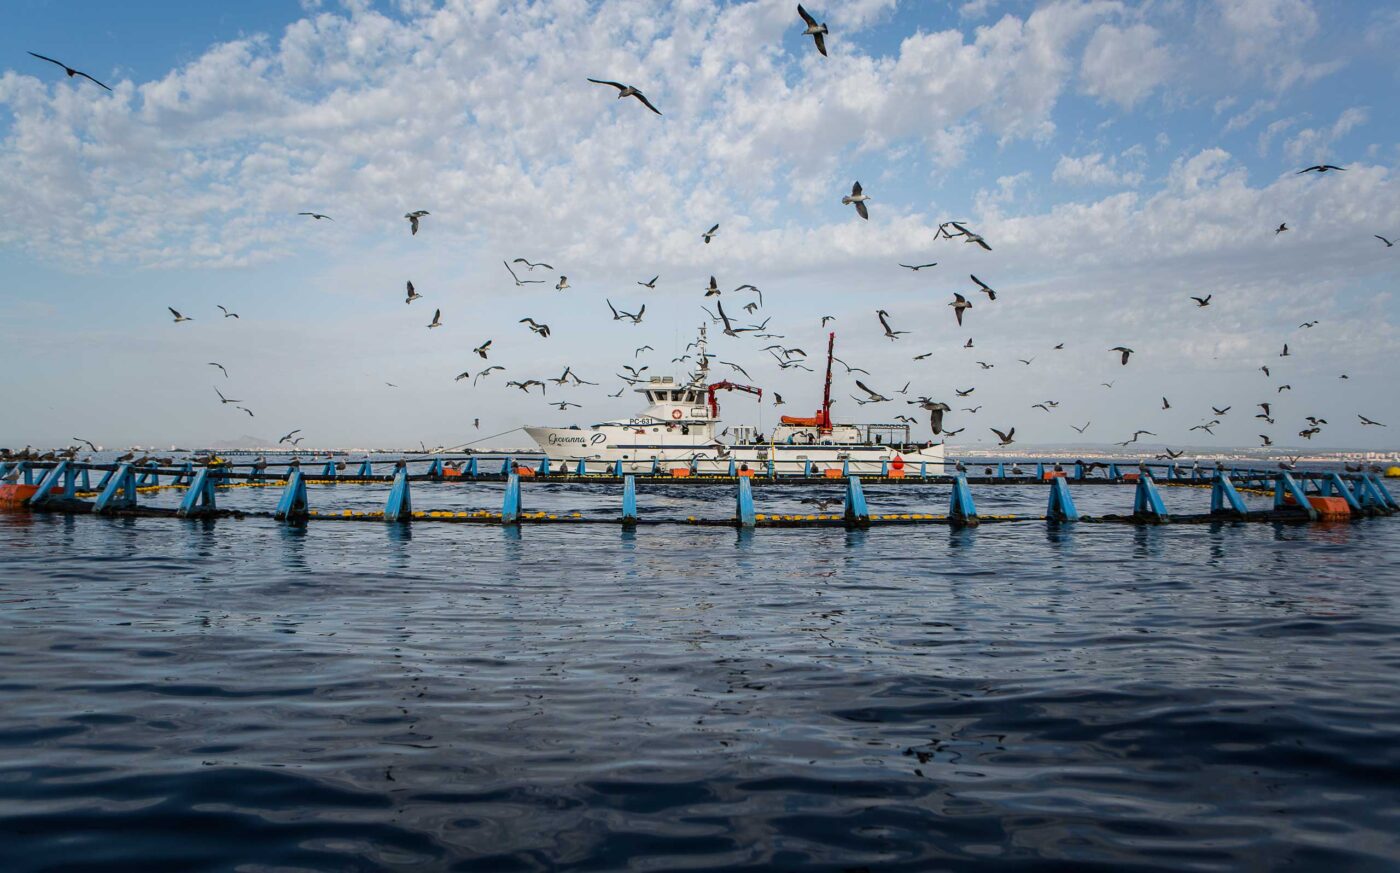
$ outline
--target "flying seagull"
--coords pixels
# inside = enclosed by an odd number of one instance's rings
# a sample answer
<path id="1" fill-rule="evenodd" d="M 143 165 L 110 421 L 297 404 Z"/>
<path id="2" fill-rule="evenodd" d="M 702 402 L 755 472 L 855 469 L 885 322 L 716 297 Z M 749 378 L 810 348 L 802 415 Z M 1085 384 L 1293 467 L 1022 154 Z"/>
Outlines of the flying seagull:
<path id="1" fill-rule="evenodd" d="M 225 307 L 221 305 L 215 305 L 224 313 L 224 317 L 227 318 L 231 317 L 236 319 L 240 318 L 238 314 L 231 312 Z"/>
<path id="2" fill-rule="evenodd" d="M 421 218 L 430 214 L 427 210 L 419 210 L 408 213 L 403 216 L 409 221 L 412 235 L 416 235 L 419 229 L 419 222 Z"/>
<path id="3" fill-rule="evenodd" d="M 313 212 L 299 212 L 298 215 L 311 217 L 315 220 L 334 220 L 330 216 Z"/>
<path id="4" fill-rule="evenodd" d="M 1135 351 L 1126 347 L 1118 346 L 1120 347 L 1113 347 L 1110 351 L 1116 351 L 1121 353 L 1121 364 L 1125 365 L 1128 363 L 1130 355 Z"/>
<path id="5" fill-rule="evenodd" d="M 488 358 L 488 353 L 493 341 L 488 339 L 487 341 L 474 349 L 473 348 L 474 353 L 478 354 L 481 358 L 486 359 Z"/>
<path id="6" fill-rule="evenodd" d="M 1004 446 L 1008 445 L 1014 442 L 1014 436 L 1015 428 L 1013 427 L 1004 433 L 996 428 L 989 428 L 999 439 L 999 445 Z"/>
<path id="7" fill-rule="evenodd" d="M 1083 434 L 1085 430 L 1089 427 L 1092 422 L 1091 421 L 1082 426 L 1083 427 L 1071 425 L 1071 427 L 1079 433 Z"/>
<path id="8" fill-rule="evenodd" d="M 589 82 L 611 86 L 618 89 L 618 99 L 629 97 L 634 97 L 654 113 L 658 115 L 663 115 L 646 97 L 641 91 L 632 86 L 612 81 L 588 78 Z"/>
<path id="9" fill-rule="evenodd" d="M 526 318 L 520 319 L 518 323 L 528 323 L 530 330 L 543 338 L 547 339 L 550 334 L 550 329 L 547 324 L 539 323 L 530 318 Z"/>
<path id="10" fill-rule="evenodd" d="M 827 56 L 824 38 L 829 32 L 826 23 L 819 23 L 799 4 L 797 8 L 798 13 L 806 26 L 802 34 L 812 36 L 816 47 L 821 55 Z"/>
<path id="11" fill-rule="evenodd" d="M 842 204 L 847 205 L 854 204 L 856 210 L 862 219 L 868 220 L 868 212 L 865 202 L 869 200 L 869 196 L 864 194 L 859 181 L 856 181 L 852 188 L 851 194 L 842 198 Z"/>
<path id="12" fill-rule="evenodd" d="M 516 258 L 513 262 L 525 265 L 528 269 L 532 270 L 538 267 L 543 267 L 549 270 L 555 269 L 549 264 L 542 262 L 535 262 L 533 263 L 524 258 Z"/>
<path id="13" fill-rule="evenodd" d="M 974 275 L 970 275 L 970 277 L 974 283 L 978 285 L 980 290 L 987 294 L 990 301 L 995 301 L 997 296 L 995 290 L 979 279 Z"/>
<path id="14" fill-rule="evenodd" d="M 856 380 L 856 386 L 867 394 L 869 399 L 862 401 L 857 398 L 857 402 L 863 405 L 866 403 L 889 401 L 891 398 L 885 396 L 871 389 L 859 380 Z"/>
<path id="15" fill-rule="evenodd" d="M 1281 223 L 1275 230 L 1275 234 L 1277 235 L 1283 232 L 1290 230 L 1286 223 Z"/>
<path id="16" fill-rule="evenodd" d="M 714 236 L 717 235 L 720 224 L 716 222 L 709 230 L 702 234 L 702 238 L 705 244 L 709 244 Z"/>
<path id="17" fill-rule="evenodd" d="M 523 286 L 525 284 L 543 284 L 546 280 L 520 280 L 514 271 L 507 262 L 503 261 L 503 264 L 511 275 L 517 287 Z"/>
<path id="18" fill-rule="evenodd" d="M 109 91 L 113 90 L 108 86 L 84 72 L 69 67 L 60 61 L 30 51 L 30 55 L 41 60 L 49 62 L 59 66 L 64 69 L 69 78 L 80 76 L 89 80 Z M 820 36 L 816 37 L 820 42 Z"/>
<path id="19" fill-rule="evenodd" d="M 296 434 L 301 432 L 301 429 L 296 429 L 285 435 L 277 441 L 279 445 L 285 442 L 289 442 Z"/>
<path id="20" fill-rule="evenodd" d="M 1210 301 L 1214 294 L 1209 294 L 1204 297 L 1205 298 L 1193 296 L 1190 298 L 1195 301 L 1199 307 L 1203 308 L 1210 305 Z"/>
<path id="21" fill-rule="evenodd" d="M 930 424 L 934 435 L 940 434 L 943 429 L 943 416 L 952 409 L 946 403 L 926 401 L 920 405 L 930 413 Z"/>
<path id="22" fill-rule="evenodd" d="M 209 362 L 208 365 L 217 367 L 222 371 L 226 378 L 228 378 L 228 374 L 224 366 L 216 362 Z"/>
<path id="23" fill-rule="evenodd" d="M 504 370 L 504 367 L 497 365 L 492 365 L 483 370 L 479 371 L 477 375 L 473 380 L 473 385 L 476 385 L 480 379 L 485 377 L 495 371 Z"/>
<path id="24" fill-rule="evenodd" d="M 1385 427 L 1386 425 L 1374 420 L 1372 420 L 1363 415 L 1358 414 L 1358 418 L 1363 426 L 1378 426 Z"/>
<path id="25" fill-rule="evenodd" d="M 1386 247 L 1393 247 L 1395 243 L 1391 240 L 1378 234 L 1373 236 L 1385 244 Z"/>
<path id="26" fill-rule="evenodd" d="M 178 323 L 186 321 L 193 320 L 192 318 L 184 316 L 178 311 L 171 307 L 167 307 L 174 317 L 174 323 Z"/>
<path id="27" fill-rule="evenodd" d="M 215 387 L 216 393 L 220 399 L 222 404 L 226 405 L 229 404 L 235 404 L 243 402 L 243 401 L 236 399 L 231 399 L 227 398 Z"/>
<path id="28" fill-rule="evenodd" d="M 885 310 L 881 309 L 877 311 L 877 316 L 884 329 L 884 335 L 892 340 L 897 340 L 899 335 L 908 333 L 908 331 L 894 331 L 889 324 L 888 320 L 888 314 Z"/>
<path id="29" fill-rule="evenodd" d="M 562 291 L 570 287 L 566 275 L 561 275 L 555 287 L 555 291 Z"/>
<path id="30" fill-rule="evenodd" d="M 963 322 L 963 314 L 964 310 L 972 308 L 973 305 L 960 293 L 954 292 L 955 300 L 947 305 L 954 306 L 957 323 L 961 326 Z"/>
<path id="31" fill-rule="evenodd" d="M 659 278 L 659 275 L 654 276 L 652 280 L 645 282 L 640 281 L 635 284 L 651 289 L 655 289 L 656 282 Z"/>
<path id="32" fill-rule="evenodd" d="M 420 299 L 423 295 L 417 293 L 413 284 L 411 281 L 406 281 L 406 295 L 405 304 L 411 304 L 415 299 Z"/>
<path id="33" fill-rule="evenodd" d="M 640 324 L 645 311 L 645 305 L 644 303 L 638 312 L 634 314 L 618 310 L 608 301 L 606 301 L 613 314 L 613 319 L 616 320 L 630 319 L 634 325 Z"/>
<path id="34" fill-rule="evenodd" d="M 937 262 L 928 263 L 919 265 L 910 265 L 901 263 L 898 265 L 916 272 L 922 269 L 938 265 Z"/>
<path id="35" fill-rule="evenodd" d="M 1329 171 L 1345 171 L 1345 168 L 1329 164 L 1320 164 L 1311 166 L 1297 172 L 1296 174 L 1304 174 L 1310 172 L 1316 172 L 1324 174 Z"/>

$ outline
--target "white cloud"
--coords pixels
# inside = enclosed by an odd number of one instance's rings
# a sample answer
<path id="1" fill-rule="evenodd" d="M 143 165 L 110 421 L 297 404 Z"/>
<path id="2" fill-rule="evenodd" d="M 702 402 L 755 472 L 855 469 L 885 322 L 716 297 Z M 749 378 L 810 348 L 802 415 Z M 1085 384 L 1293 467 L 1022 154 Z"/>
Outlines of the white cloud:
<path id="1" fill-rule="evenodd" d="M 1318 32 L 1318 14 L 1309 0 L 1217 0 L 1218 22 L 1212 19 L 1208 25 L 1210 36 L 1217 40 L 1223 39 L 1239 74 L 1263 77 L 1273 87 L 1281 91 L 1298 84 L 1312 81 L 1337 71 L 1344 64 L 1340 59 L 1310 63 L 1301 58 L 1303 48 Z"/>
<path id="2" fill-rule="evenodd" d="M 1148 24 L 1136 24 L 1123 28 L 1110 24 L 1102 24 L 1097 28 L 1085 49 L 1081 65 L 1080 76 L 1084 92 L 1129 109 L 1168 79 L 1172 66 L 1171 54 L 1160 43 L 1160 33 Z"/>
<path id="3" fill-rule="evenodd" d="M 1241 130 L 1251 125 L 1263 114 L 1274 111 L 1277 107 L 1277 101 L 1260 99 L 1253 102 L 1246 110 L 1231 117 L 1225 125 L 1225 133 Z M 1221 108 L 1217 107 L 1217 114 Z"/>
<path id="4" fill-rule="evenodd" d="M 1061 155 L 1052 174 L 1053 181 L 1071 185 L 1116 186 L 1120 185 L 1137 186 L 1143 182 L 1143 174 L 1135 170 L 1118 168 L 1118 157 L 1112 156 L 1105 157 L 1101 151 L 1077 157 Z M 1134 152 L 1133 157 L 1140 157 L 1138 153 Z"/>
<path id="5" fill-rule="evenodd" d="M 1330 153 L 1335 143 L 1351 131 L 1368 121 L 1368 111 L 1363 107 L 1350 107 L 1342 112 L 1334 123 L 1328 128 L 1308 128 L 1301 130 L 1285 143 L 1284 152 L 1291 161 L 1328 161 L 1331 157 Z"/>
<path id="6" fill-rule="evenodd" d="M 467 238 L 543 233 L 560 240 L 607 232 L 614 219 L 591 207 L 607 201 L 636 204 L 628 216 L 638 250 L 658 243 L 645 234 L 697 211 L 716 212 L 778 192 L 777 179 L 829 177 L 851 152 L 875 154 L 906 142 L 921 142 L 937 169 L 958 165 L 984 131 L 1003 141 L 1051 135 L 1051 113 L 1073 68 L 1071 49 L 1081 33 L 1118 7 L 1106 2 L 1056 2 L 1019 19 L 1009 15 L 968 38 L 958 31 L 911 34 L 893 56 L 862 55 L 851 40 L 832 58 L 820 58 L 804 41 L 793 58 L 779 48 L 794 22 L 788 7 L 681 3 L 642 17 L 624 0 L 595 5 L 453 4 L 429 12 L 409 3 L 397 18 L 360 6 L 345 14 L 321 13 L 295 23 L 278 38 L 256 36 L 218 45 L 154 82 L 120 82 L 111 97 L 8 73 L 0 81 L 0 99 L 16 116 L 9 136 L 0 146 L 0 241 L 57 258 L 153 265 L 233 266 L 285 257 L 292 214 L 305 208 L 339 212 L 357 233 L 392 223 L 395 216 L 433 200 L 440 234 L 455 226 Z M 585 75 L 636 82 L 666 114 L 662 119 L 583 80 Z M 839 10 L 848 28 L 878 21 L 892 8 L 889 0 L 871 0 Z"/>

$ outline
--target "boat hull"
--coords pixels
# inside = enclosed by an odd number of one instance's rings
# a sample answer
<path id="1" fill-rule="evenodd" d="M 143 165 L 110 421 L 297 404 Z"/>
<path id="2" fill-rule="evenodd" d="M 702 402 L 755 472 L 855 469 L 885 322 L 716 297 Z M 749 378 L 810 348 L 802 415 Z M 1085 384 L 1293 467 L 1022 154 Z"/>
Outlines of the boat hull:
<path id="1" fill-rule="evenodd" d="M 827 469 L 861 475 L 876 475 L 903 468 L 918 473 L 925 464 L 928 474 L 943 473 L 944 453 L 942 445 L 923 447 L 844 443 L 723 445 L 696 433 L 690 441 L 681 435 L 668 436 L 666 443 L 648 441 L 649 434 L 635 434 L 625 429 L 580 429 L 529 427 L 525 430 L 554 464 L 566 464 L 572 469 L 582 460 L 586 470 L 600 472 L 621 463 L 624 473 L 641 473 L 693 466 L 698 474 L 728 474 L 732 463 L 736 471 L 745 467 L 766 472 L 771 461 L 775 475 L 825 475 Z"/>

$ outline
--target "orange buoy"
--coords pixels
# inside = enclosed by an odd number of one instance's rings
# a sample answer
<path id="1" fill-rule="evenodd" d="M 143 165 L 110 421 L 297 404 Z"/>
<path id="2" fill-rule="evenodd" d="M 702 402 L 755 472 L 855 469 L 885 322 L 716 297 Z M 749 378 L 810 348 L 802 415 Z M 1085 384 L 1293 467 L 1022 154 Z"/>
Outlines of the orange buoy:
<path id="1" fill-rule="evenodd" d="M 29 498 L 38 492 L 38 485 L 14 484 L 0 485 L 0 508 L 21 508 Z"/>
<path id="2" fill-rule="evenodd" d="M 893 470 L 902 471 L 905 465 L 905 463 L 900 455 L 896 455 L 890 465 Z"/>
<path id="3" fill-rule="evenodd" d="M 1067 478 L 1067 474 L 1066 471 L 1060 470 L 1048 470 L 1043 472 L 1042 478 L 1045 482 L 1057 478 Z M 1128 474 L 1133 475 L 1135 479 L 1137 474 Z"/>
<path id="4" fill-rule="evenodd" d="M 1350 519 L 1351 512 L 1345 498 L 1337 496 L 1310 496 L 1308 500 L 1313 509 L 1317 512 L 1320 519 L 1327 520 L 1343 520 Z"/>
<path id="5" fill-rule="evenodd" d="M 534 477 L 536 474 L 535 470 L 526 466 L 520 465 L 515 468 L 516 474 L 521 477 Z"/>
<path id="6" fill-rule="evenodd" d="M 824 471 L 824 477 L 830 479 L 837 479 L 842 478 L 842 470 L 833 468 L 829 468 Z"/>
<path id="7" fill-rule="evenodd" d="M 691 474 L 690 469 L 686 467 L 677 467 L 673 468 L 670 468 L 670 476 L 673 478 L 688 478 Z"/>

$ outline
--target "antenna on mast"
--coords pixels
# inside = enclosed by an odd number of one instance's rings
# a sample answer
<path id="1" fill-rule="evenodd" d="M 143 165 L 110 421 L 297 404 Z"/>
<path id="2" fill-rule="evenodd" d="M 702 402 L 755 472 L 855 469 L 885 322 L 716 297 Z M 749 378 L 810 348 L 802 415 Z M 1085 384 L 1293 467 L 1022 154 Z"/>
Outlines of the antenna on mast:
<path id="1" fill-rule="evenodd" d="M 831 402 L 830 396 L 832 379 L 832 367 L 834 355 L 834 332 L 829 332 L 829 339 L 827 360 L 822 408 L 818 423 L 819 430 L 824 432 L 832 430 L 829 410 Z"/>

